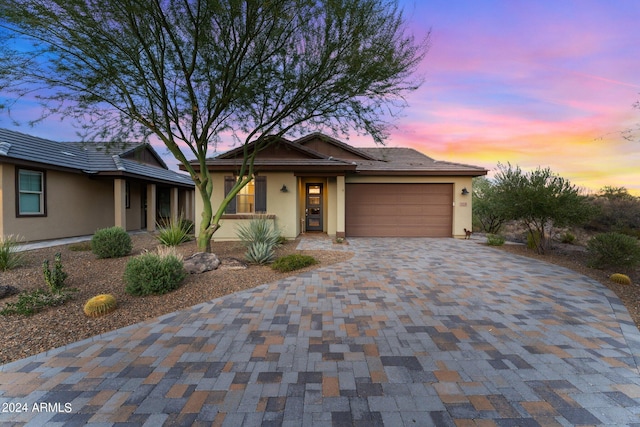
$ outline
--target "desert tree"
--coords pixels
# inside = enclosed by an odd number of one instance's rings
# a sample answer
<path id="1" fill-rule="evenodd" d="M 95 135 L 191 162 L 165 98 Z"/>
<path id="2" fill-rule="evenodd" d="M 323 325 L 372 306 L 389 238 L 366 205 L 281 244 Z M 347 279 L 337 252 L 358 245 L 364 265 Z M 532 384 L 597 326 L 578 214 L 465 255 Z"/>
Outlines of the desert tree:
<path id="1" fill-rule="evenodd" d="M 482 231 L 492 234 L 498 234 L 506 220 L 500 206 L 497 204 L 495 186 L 492 181 L 485 177 L 474 177 L 473 181 L 472 206 L 473 219 L 474 225 L 479 226 Z"/>
<path id="2" fill-rule="evenodd" d="M 548 168 L 538 168 L 530 172 L 524 172 L 517 166 L 498 164 L 498 170 L 494 177 L 494 203 L 502 217 L 512 220 L 521 221 L 527 229 L 536 247 L 537 253 L 544 253 L 549 245 L 549 239 L 553 234 L 554 227 L 562 227 L 586 222 L 592 214 L 592 210 L 587 200 L 587 196 L 582 194 L 581 190 L 566 179 L 554 173 Z"/>
<path id="3" fill-rule="evenodd" d="M 640 198 L 632 195 L 628 191 L 625 187 L 603 186 L 595 195 L 590 198 L 590 202 L 594 209 L 595 213 L 591 220 L 585 226 L 586 229 L 595 231 L 614 232 L 629 234 L 633 236 L 640 237 Z"/>
<path id="4" fill-rule="evenodd" d="M 210 240 L 219 226 L 226 205 L 254 177 L 253 160 L 258 152 L 287 132 L 300 134 L 311 129 L 322 129 L 335 133 L 356 132 L 369 135 L 378 143 L 383 142 L 394 117 L 406 104 L 404 95 L 421 84 L 414 72 L 427 51 L 428 37 L 417 41 L 409 32 L 397 2 L 382 0 L 3 0 L 0 4 L 0 103 L 7 111 L 27 96 L 36 96 L 42 104 L 42 118 L 58 114 L 81 125 L 81 136 L 84 141 L 119 141 L 154 137 L 162 141 L 192 178 L 203 204 L 198 240 L 199 249 L 210 250 Z M 231 135 L 237 144 L 244 145 L 244 159 L 234 186 L 218 208 L 211 206 L 212 183 L 205 160 L 224 135 Z M 186 156 L 196 159 L 193 166 Z"/>

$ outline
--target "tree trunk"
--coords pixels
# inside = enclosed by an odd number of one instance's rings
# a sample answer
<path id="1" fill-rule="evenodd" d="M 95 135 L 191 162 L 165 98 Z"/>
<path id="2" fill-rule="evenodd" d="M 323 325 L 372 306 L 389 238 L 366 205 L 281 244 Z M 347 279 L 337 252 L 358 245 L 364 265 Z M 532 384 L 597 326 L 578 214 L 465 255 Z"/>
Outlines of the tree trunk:
<path id="1" fill-rule="evenodd" d="M 197 243 L 198 251 L 207 253 L 211 252 L 211 240 L 214 233 L 219 227 L 218 223 L 212 226 L 212 210 L 210 184 L 209 185 L 210 180 L 205 177 L 201 176 L 200 184 L 196 186 L 201 198 L 203 206 L 201 214 L 201 220 L 199 232 L 197 238 Z"/>

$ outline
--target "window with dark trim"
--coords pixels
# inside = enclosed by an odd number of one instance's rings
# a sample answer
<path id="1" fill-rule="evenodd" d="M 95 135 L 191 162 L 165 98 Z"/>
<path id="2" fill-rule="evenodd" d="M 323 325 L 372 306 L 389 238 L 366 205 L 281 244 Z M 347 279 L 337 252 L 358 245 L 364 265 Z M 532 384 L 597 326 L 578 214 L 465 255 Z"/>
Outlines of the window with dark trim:
<path id="1" fill-rule="evenodd" d="M 244 187 L 239 192 L 228 205 L 225 211 L 226 214 L 241 214 L 262 213 L 266 212 L 266 176 L 257 176 Z M 225 176 L 225 196 L 228 194 L 236 183 L 237 177 L 231 176 Z"/>
<path id="2" fill-rule="evenodd" d="M 46 216 L 45 180 L 45 172 L 36 170 L 16 169 L 16 216 Z"/>

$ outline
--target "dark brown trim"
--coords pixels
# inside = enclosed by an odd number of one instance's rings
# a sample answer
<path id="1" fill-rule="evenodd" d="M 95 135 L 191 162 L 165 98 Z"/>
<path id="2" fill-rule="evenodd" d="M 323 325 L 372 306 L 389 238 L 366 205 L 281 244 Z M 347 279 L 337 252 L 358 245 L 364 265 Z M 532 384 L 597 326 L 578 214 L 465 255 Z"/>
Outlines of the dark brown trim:
<path id="1" fill-rule="evenodd" d="M 277 215 L 273 214 L 225 214 L 220 218 L 223 219 L 246 220 L 250 220 L 260 218 L 275 219 Z"/>
<path id="2" fill-rule="evenodd" d="M 345 176 L 348 175 L 344 172 L 321 172 L 323 171 L 318 172 L 298 171 L 294 171 L 293 174 L 297 177 L 330 177 Z"/>
<path id="3" fill-rule="evenodd" d="M 123 171 L 106 171 L 102 172 L 84 174 L 90 178 L 101 179 L 126 178 L 140 182 L 172 187 L 178 187 L 184 189 L 189 189 L 193 190 L 195 189 L 194 185 L 185 184 L 164 180 L 154 178 L 147 176 L 135 174 Z"/>
<path id="4" fill-rule="evenodd" d="M 370 170 L 368 171 L 358 171 L 358 176 L 474 176 L 472 177 L 486 175 L 488 171 L 448 171 L 422 171 L 400 170 Z"/>
<path id="5" fill-rule="evenodd" d="M 5 157 L 0 159 L 0 163 L 11 164 L 18 168 L 41 171 L 39 170 L 48 170 L 71 173 L 78 174 L 83 174 L 83 172 L 77 169 L 60 166 L 45 164 L 39 162 L 35 162 L 21 159 L 16 159 Z"/>
<path id="6" fill-rule="evenodd" d="M 28 218 L 47 217 L 47 170 L 38 168 L 28 168 L 15 166 L 14 169 L 15 177 L 14 181 L 15 195 L 15 210 L 16 218 Z M 20 198 L 19 175 L 21 170 L 42 173 L 42 213 L 32 214 L 24 214 L 20 213 Z"/>

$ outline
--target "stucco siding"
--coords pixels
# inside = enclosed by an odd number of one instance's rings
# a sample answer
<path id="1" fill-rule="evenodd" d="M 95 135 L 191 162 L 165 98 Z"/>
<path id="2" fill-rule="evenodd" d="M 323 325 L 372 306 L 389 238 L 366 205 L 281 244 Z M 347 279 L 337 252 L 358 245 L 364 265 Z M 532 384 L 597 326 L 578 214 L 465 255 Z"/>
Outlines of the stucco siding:
<path id="1" fill-rule="evenodd" d="M 146 191 L 146 187 L 137 182 L 129 182 L 129 206 L 126 210 L 126 226 L 127 230 L 138 230 L 142 228 L 143 207 L 142 206 L 142 191 Z"/>
<path id="2" fill-rule="evenodd" d="M 17 234 L 28 241 L 40 240 L 92 234 L 96 229 L 111 226 L 113 222 L 113 183 L 109 181 L 91 180 L 77 174 L 46 170 L 46 216 L 28 217 L 16 217 L 15 169 L 13 165 L 3 164 L 2 169 L 2 234 Z"/>
<path id="3" fill-rule="evenodd" d="M 274 173 L 262 174 L 266 176 L 267 192 L 267 215 L 275 215 L 275 225 L 284 237 L 291 239 L 295 238 L 299 233 L 298 216 L 298 204 L 297 179 L 291 172 Z M 213 241 L 237 240 L 237 225 L 250 221 L 245 214 L 242 219 L 234 219 L 232 215 L 227 215 L 220 222 L 221 228 L 217 230 L 213 237 Z M 212 173 L 213 192 L 211 198 L 213 213 L 217 210 L 224 198 L 224 177 L 232 174 L 229 173 Z M 203 205 L 201 197 L 197 193 L 195 203 L 196 209 L 195 213 L 196 233 L 199 232 L 202 220 L 201 216 Z M 288 192 L 281 192 L 283 184 L 287 186 Z"/>

